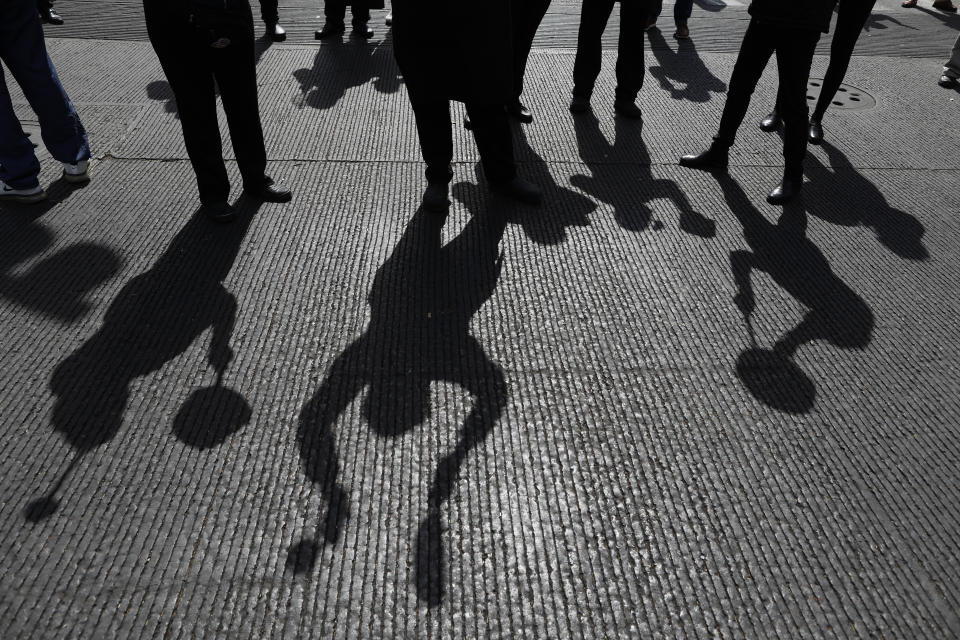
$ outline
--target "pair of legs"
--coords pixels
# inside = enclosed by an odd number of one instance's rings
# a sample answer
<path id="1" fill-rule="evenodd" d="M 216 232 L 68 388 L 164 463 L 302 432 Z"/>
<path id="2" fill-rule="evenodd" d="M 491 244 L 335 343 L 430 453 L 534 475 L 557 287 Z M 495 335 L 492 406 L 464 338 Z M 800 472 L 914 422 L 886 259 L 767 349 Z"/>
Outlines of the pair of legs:
<path id="1" fill-rule="evenodd" d="M 175 96 L 187 150 L 196 175 L 201 203 L 209 208 L 223 205 L 229 197 L 230 185 L 222 154 L 222 144 L 217 117 L 215 83 L 220 92 L 235 153 L 245 189 L 254 193 L 260 192 L 272 182 L 265 176 L 266 156 L 258 104 L 252 16 L 248 4 L 236 12 L 221 11 L 215 15 L 216 32 L 211 36 L 206 28 L 194 29 L 195 19 L 188 11 L 164 0 L 145 0 L 144 6 L 148 35 Z M 212 46 L 224 39 L 230 40 L 226 47 Z"/>
<path id="2" fill-rule="evenodd" d="M 649 8 L 648 0 L 625 1 L 620 4 L 620 29 L 616 70 L 617 87 L 615 105 L 632 106 L 643 83 L 645 71 L 644 54 L 644 28 Z M 601 68 L 602 54 L 601 38 L 616 0 L 583 0 L 574 70 L 574 101 L 570 110 L 585 111 Z"/>
<path id="3" fill-rule="evenodd" d="M 532 116 L 520 101 L 523 90 L 525 70 L 535 36 L 541 22 L 550 4 L 550 0 L 523 0 L 512 3 L 512 13 L 514 32 L 514 84 L 516 96 L 514 103 L 508 106 L 508 113 L 526 122 L 532 121 Z"/>
<path id="4" fill-rule="evenodd" d="M 321 30 L 315 32 L 315 38 L 322 39 L 335 35 L 341 35 L 345 29 L 345 21 L 347 0 L 325 0 L 324 6 L 325 24 Z M 352 16 L 353 33 L 364 38 L 369 38 L 373 36 L 373 31 L 367 25 L 370 18 L 369 8 L 363 0 L 357 0 L 350 3 Z"/>
<path id="5" fill-rule="evenodd" d="M 465 102 L 466 108 L 475 140 L 481 157 L 481 164 L 491 190 L 528 204 L 539 204 L 541 196 L 539 189 L 532 184 L 519 178 L 516 173 L 512 136 L 506 112 L 501 104 Z M 425 208 L 435 211 L 446 210 L 448 185 L 452 177 L 451 163 L 453 156 L 452 127 L 449 109 L 449 99 L 410 96 L 415 118 L 422 155 L 426 164 L 426 176 L 428 187 L 424 195 L 423 204 Z"/>
<path id="6" fill-rule="evenodd" d="M 776 54 L 782 114 L 785 123 L 784 144 L 784 180 L 770 194 L 768 199 L 776 204 L 791 199 L 802 185 L 803 161 L 806 152 L 808 108 L 806 102 L 806 87 L 813 56 L 820 35 L 819 31 L 799 29 L 762 22 L 752 18 L 745 35 L 729 84 L 728 92 L 717 134 L 710 149 L 698 156 L 684 156 L 680 162 L 685 166 L 708 169 L 725 168 L 727 163 L 727 153 L 746 114 L 752 94 L 771 56 Z"/>
<path id="7" fill-rule="evenodd" d="M 261 16 L 267 30 L 267 36 L 273 41 L 284 41 L 286 38 L 286 32 L 284 28 L 279 25 L 278 0 L 260 0 Z"/>
<path id="8" fill-rule="evenodd" d="M 958 37 L 953 47 L 951 57 L 944 65 L 940 82 L 941 85 L 947 87 L 956 87 L 960 78 L 960 37 Z"/>
<path id="9" fill-rule="evenodd" d="M 90 150 L 85 130 L 69 98 L 63 88 L 45 47 L 43 32 L 35 3 L 31 0 L 5 0 L 0 5 L 0 57 L 18 83 L 39 120 L 43 142 L 54 158 L 68 166 L 86 162 L 90 157 Z M 31 142 L 25 133 L 14 111 L 2 68 L 0 66 L 0 181 L 15 190 L 32 190 L 42 199 L 38 178 L 40 167 Z"/>
<path id="10" fill-rule="evenodd" d="M 831 43 L 831 53 L 828 68 L 826 72 L 816 106 L 810 118 L 811 122 L 809 141 L 819 144 L 822 140 L 822 128 L 820 124 L 825 113 L 843 81 L 857 41 L 876 1 L 874 0 L 847 0 L 838 5 L 837 19 L 834 28 L 834 33 Z M 782 101 L 779 90 L 774 113 L 764 120 L 764 130 L 772 130 L 778 127 Z"/>
<path id="11" fill-rule="evenodd" d="M 679 38 L 685 38 L 689 36 L 689 32 L 687 28 L 687 22 L 692 13 L 693 0 L 676 0 L 673 11 L 674 19 L 677 29 L 675 36 Z M 663 0 L 652 0 L 650 14 L 647 21 L 648 26 L 655 24 L 662 11 Z"/>

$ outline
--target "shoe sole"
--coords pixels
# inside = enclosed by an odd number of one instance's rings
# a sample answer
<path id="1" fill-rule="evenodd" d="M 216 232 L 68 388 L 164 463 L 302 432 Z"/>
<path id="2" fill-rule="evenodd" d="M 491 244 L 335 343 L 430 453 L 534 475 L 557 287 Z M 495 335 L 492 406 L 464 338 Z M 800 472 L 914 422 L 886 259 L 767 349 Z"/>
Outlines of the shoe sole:
<path id="1" fill-rule="evenodd" d="M 27 195 L 0 195 L 0 202 L 12 202 L 22 204 L 33 204 L 44 200 L 48 197 L 45 191 L 40 191 L 39 193 Z"/>
<path id="2" fill-rule="evenodd" d="M 73 184 L 77 184 L 86 183 L 90 181 L 89 171 L 82 174 L 69 174 L 65 172 L 62 175 L 62 179 L 67 182 Z"/>

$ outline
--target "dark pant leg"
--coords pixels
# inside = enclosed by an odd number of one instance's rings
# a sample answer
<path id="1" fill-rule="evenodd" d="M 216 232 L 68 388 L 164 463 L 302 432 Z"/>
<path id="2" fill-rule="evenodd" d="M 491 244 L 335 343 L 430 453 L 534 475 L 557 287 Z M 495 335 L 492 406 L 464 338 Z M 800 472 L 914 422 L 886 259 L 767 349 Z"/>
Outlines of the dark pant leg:
<path id="1" fill-rule="evenodd" d="M 690 18 L 692 11 L 693 0 L 676 0 L 674 7 L 674 18 L 676 23 L 686 22 Z"/>
<path id="2" fill-rule="evenodd" d="M 325 17 L 328 22 L 343 23 L 345 18 L 346 6 L 345 0 L 324 0 L 324 13 Z"/>
<path id="3" fill-rule="evenodd" d="M 517 100 L 522 93 L 525 71 L 532 44 L 540 24 L 550 4 L 550 0 L 522 0 L 513 3 L 514 39 L 514 89 Z"/>
<path id="4" fill-rule="evenodd" d="M 831 45 L 831 53 L 828 68 L 823 81 L 819 98 L 812 118 L 819 122 L 833 99 L 843 80 L 857 41 L 875 3 L 876 0 L 840 2 Z"/>
<path id="5" fill-rule="evenodd" d="M 220 92 L 238 165 L 245 187 L 254 188 L 262 186 L 266 165 L 266 156 L 258 104 L 253 19 L 248 5 L 244 5 L 242 14 L 231 16 L 228 34 L 232 44 L 224 49 L 211 49 L 212 67 Z"/>
<path id="6" fill-rule="evenodd" d="M 662 11 L 662 0 L 651 0 L 649 9 L 648 13 L 648 17 L 655 19 L 661 15 Z"/>
<path id="7" fill-rule="evenodd" d="M 273 25 L 277 24 L 279 20 L 278 5 L 278 0 L 260 0 L 261 16 L 264 23 L 268 25 Z"/>
<path id="8" fill-rule="evenodd" d="M 751 97 L 767 63 L 774 50 L 776 42 L 776 34 L 771 32 L 771 26 L 759 24 L 755 19 L 750 22 L 744 37 L 728 86 L 727 97 L 715 140 L 721 144 L 729 147 L 734 143 L 737 131 L 748 109 Z"/>
<path id="9" fill-rule="evenodd" d="M 26 189 L 38 186 L 38 176 L 41 169 L 30 140 L 23 130 L 14 110 L 6 85 L 2 66 L 0 66 L 0 180 L 16 189 Z"/>
<path id="10" fill-rule="evenodd" d="M 779 80 L 779 90 L 782 100 L 780 107 L 784 122 L 784 142 L 785 176 L 799 180 L 802 176 L 802 166 L 807 144 L 808 109 L 806 97 L 807 84 L 812 60 L 820 35 L 820 31 L 792 29 L 778 29 L 776 50 Z"/>
<path id="11" fill-rule="evenodd" d="M 583 0 L 578 36 L 577 49 L 573 73 L 574 79 L 574 95 L 589 97 L 592 93 L 596 79 L 601 69 L 602 53 L 602 45 L 601 38 L 614 4 L 614 0 Z"/>
<path id="12" fill-rule="evenodd" d="M 633 102 L 642 86 L 645 73 L 644 46 L 645 37 L 644 29 L 649 9 L 649 0 L 635 0 L 631 2 L 621 2 L 620 9 L 620 27 L 616 68 L 617 87 L 616 94 L 616 99 Z"/>
<path id="13" fill-rule="evenodd" d="M 366 25 L 370 18 L 369 8 L 366 2 L 359 1 L 355 1 L 351 4 L 352 24 L 356 26 Z"/>
<path id="14" fill-rule="evenodd" d="M 44 12 L 47 10 L 52 9 L 53 5 L 53 0 L 37 0 L 37 4 L 36 2 L 38 12 Z"/>
<path id="15" fill-rule="evenodd" d="M 143 4 L 148 35 L 175 96 L 186 148 L 196 175 L 201 203 L 210 204 L 226 201 L 229 196 L 230 186 L 222 155 L 222 144 L 217 116 L 213 72 L 209 56 L 210 47 L 191 34 L 187 15 L 184 11 L 169 7 L 166 0 L 149 0 Z"/>
<path id="16" fill-rule="evenodd" d="M 448 183 L 452 178 L 452 171 L 450 165 L 453 156 L 452 127 L 450 118 L 449 101 L 442 99 L 417 100 L 415 96 L 411 96 L 411 102 L 414 113 L 422 155 L 426 165 L 426 178 L 429 183 Z"/>
<path id="17" fill-rule="evenodd" d="M 501 183 L 511 181 L 516 176 L 512 135 L 507 115 L 502 105 L 488 104 L 466 103 L 466 109 L 472 123 L 473 135 L 479 151 L 485 176 L 490 183 Z"/>
<path id="18" fill-rule="evenodd" d="M 90 151 L 85 130 L 73 105 L 60 82 L 54 66 L 47 53 L 42 27 L 35 6 L 28 0 L 0 1 L 0 56 L 21 88 L 25 97 L 38 118 L 43 142 L 54 158 L 61 162 L 74 163 L 90 158 Z"/>

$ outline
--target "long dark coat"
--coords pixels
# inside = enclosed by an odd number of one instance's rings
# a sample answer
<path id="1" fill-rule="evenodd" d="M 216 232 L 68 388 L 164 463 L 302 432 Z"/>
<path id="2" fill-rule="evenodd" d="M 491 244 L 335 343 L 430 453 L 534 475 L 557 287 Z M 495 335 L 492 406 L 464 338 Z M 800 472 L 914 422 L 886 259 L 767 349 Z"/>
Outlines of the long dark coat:
<path id="1" fill-rule="evenodd" d="M 412 101 L 439 99 L 493 103 L 506 103 L 515 97 L 513 83 L 513 29 L 511 13 L 511 0 L 392 0 L 394 53 Z"/>

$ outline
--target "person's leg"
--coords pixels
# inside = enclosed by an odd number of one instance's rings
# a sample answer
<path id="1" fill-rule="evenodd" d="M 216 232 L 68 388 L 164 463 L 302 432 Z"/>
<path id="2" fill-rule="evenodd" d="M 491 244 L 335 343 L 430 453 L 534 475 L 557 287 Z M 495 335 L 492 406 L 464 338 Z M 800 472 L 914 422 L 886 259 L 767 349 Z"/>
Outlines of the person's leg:
<path id="1" fill-rule="evenodd" d="M 943 68 L 942 75 L 955 80 L 960 79 L 960 37 L 959 35 L 953 47 L 951 58 L 946 62 Z"/>
<path id="2" fill-rule="evenodd" d="M 534 38 L 541 22 L 550 4 L 550 0 L 530 0 L 523 2 L 513 2 L 514 35 L 514 81 L 515 95 L 518 102 L 523 91 L 523 84 L 526 66 Z"/>
<path id="3" fill-rule="evenodd" d="M 776 33 L 771 33 L 771 27 L 751 20 L 744 36 L 735 66 L 728 85 L 728 92 L 715 141 L 724 147 L 733 146 L 738 129 L 747 112 L 752 94 L 774 49 L 776 42 Z"/>
<path id="4" fill-rule="evenodd" d="M 844 2 L 839 4 L 831 46 L 831 52 L 828 68 L 822 84 L 819 98 L 811 118 L 813 121 L 820 122 L 844 79 L 856 43 L 874 5 L 873 1 L 867 2 Z"/>
<path id="5" fill-rule="evenodd" d="M 211 48 L 193 38 L 186 13 L 169 7 L 166 0 L 149 0 L 143 4 L 148 36 L 175 96 L 186 148 L 196 176 L 200 200 L 205 206 L 226 202 L 229 196 L 230 184 L 222 156 L 222 145 L 217 117 L 213 75 L 209 55 Z"/>
<path id="6" fill-rule="evenodd" d="M 453 155 L 452 128 L 448 101 L 441 99 L 418 100 L 415 96 L 411 96 L 411 103 L 413 110 L 423 159 L 426 165 L 425 177 L 430 184 L 440 183 L 447 184 L 452 178 L 451 162 Z"/>
<path id="7" fill-rule="evenodd" d="M 485 176 L 490 184 L 501 184 L 509 182 L 516 177 L 512 136 L 506 114 L 501 105 L 489 104 L 466 103 L 466 109 L 472 123 L 473 135 L 479 151 Z"/>
<path id="8" fill-rule="evenodd" d="M 645 73 L 644 46 L 644 26 L 647 18 L 648 2 L 639 0 L 634 2 L 621 2 L 620 11 L 620 26 L 616 67 L 617 86 L 616 91 L 616 103 L 633 104 L 642 86 Z"/>
<path id="9" fill-rule="evenodd" d="M 260 0 L 261 13 L 262 21 L 267 25 L 276 25 L 279 21 L 278 0 Z"/>
<path id="10" fill-rule="evenodd" d="M 650 5 L 649 14 L 647 24 L 654 24 L 662 12 L 662 0 L 651 0 Z"/>
<path id="11" fill-rule="evenodd" d="M 324 0 L 324 13 L 327 23 L 343 25 L 345 19 L 346 7 L 345 0 Z"/>
<path id="12" fill-rule="evenodd" d="M 783 101 L 781 105 L 785 128 L 784 139 L 785 178 L 795 181 L 799 184 L 802 180 L 802 167 L 807 145 L 808 108 L 806 97 L 807 83 L 815 49 L 820 36 L 820 32 L 811 30 L 781 29 L 777 37 L 778 45 L 776 51 L 780 90 Z"/>
<path id="13" fill-rule="evenodd" d="M 352 24 L 355 28 L 366 27 L 367 24 L 370 18 L 369 8 L 366 3 L 360 0 L 356 0 L 351 4 Z"/>
<path id="14" fill-rule="evenodd" d="M 224 49 L 211 51 L 213 73 L 218 86 L 227 119 L 232 143 L 245 189 L 256 190 L 263 186 L 266 167 L 266 155 L 258 104 L 253 21 L 248 5 L 244 5 L 244 13 L 231 19 L 231 25 L 228 34 L 232 44 Z"/>
<path id="15" fill-rule="evenodd" d="M 674 19 L 677 24 L 684 23 L 689 19 L 692 13 L 693 0 L 676 0 L 674 7 Z"/>
<path id="16" fill-rule="evenodd" d="M 14 111 L 9 93 L 7 89 L 2 65 L 0 68 L 0 181 L 17 190 L 34 188 L 39 186 L 38 178 L 40 167 L 31 142 L 24 132 Z"/>
<path id="17" fill-rule="evenodd" d="M 614 4 L 614 0 L 583 0 L 573 75 L 574 79 L 573 95 L 589 98 L 592 93 L 596 79 L 600 72 L 602 57 L 602 45 L 601 38 Z"/>
<path id="18" fill-rule="evenodd" d="M 32 2 L 6 2 L 0 10 L 0 55 L 21 88 L 26 98 L 39 120 L 43 142 L 54 158 L 63 163 L 74 164 L 90 158 L 90 151 L 85 130 L 75 109 L 60 82 L 52 62 L 47 53 L 41 24 Z"/>

